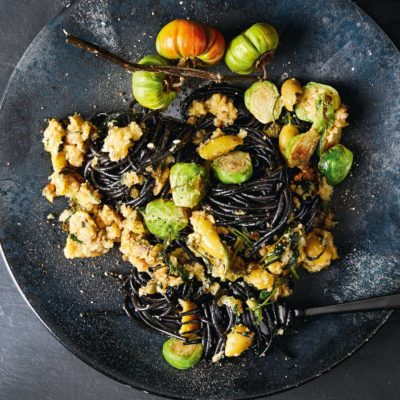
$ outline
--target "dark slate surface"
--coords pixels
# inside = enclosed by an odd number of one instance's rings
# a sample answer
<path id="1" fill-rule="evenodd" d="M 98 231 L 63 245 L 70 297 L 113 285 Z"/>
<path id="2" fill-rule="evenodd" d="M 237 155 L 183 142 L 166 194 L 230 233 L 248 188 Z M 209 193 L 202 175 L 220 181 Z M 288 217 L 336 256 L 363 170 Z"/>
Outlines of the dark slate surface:
<path id="1" fill-rule="evenodd" d="M 142 399 L 155 397 L 140 393 L 116 383 L 91 369 L 69 353 L 47 332 L 25 304 L 12 283 L 3 265 L 0 266 L 0 398 L 17 400 L 56 399 L 113 399 L 133 398 Z M 396 344 L 400 330 L 399 317 L 396 313 L 374 340 L 358 353 L 336 369 L 321 378 L 289 392 L 270 397 L 272 399 L 377 399 L 398 399 L 399 381 L 399 370 L 398 366 L 400 345 Z M 14 3 L 0 0 L 0 89 L 3 89 L 12 70 L 25 48 L 51 15 L 58 11 L 67 2 L 59 1 L 39 0 Z M 374 1 L 359 1 L 360 5 L 375 17 L 398 45 L 400 41 L 398 27 L 400 18 L 396 17 L 397 1 L 381 1 L 378 6 Z"/>

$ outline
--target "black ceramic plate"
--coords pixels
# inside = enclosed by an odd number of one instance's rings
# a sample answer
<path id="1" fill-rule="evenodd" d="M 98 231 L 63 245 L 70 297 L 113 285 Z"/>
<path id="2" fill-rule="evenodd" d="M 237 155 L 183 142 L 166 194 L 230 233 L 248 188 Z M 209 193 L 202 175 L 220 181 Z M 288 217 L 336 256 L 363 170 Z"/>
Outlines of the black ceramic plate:
<path id="1" fill-rule="evenodd" d="M 61 248 L 65 238 L 59 227 L 46 223 L 46 215 L 55 210 L 40 195 L 50 172 L 49 160 L 42 148 L 40 131 L 49 116 L 64 117 L 78 110 L 87 116 L 101 110 L 123 110 L 129 100 L 129 76 L 117 67 L 64 44 L 63 28 L 133 60 L 154 51 L 154 39 L 159 29 L 169 20 L 179 17 L 187 17 L 219 27 L 228 38 L 257 20 L 270 21 L 280 33 L 280 45 L 270 71 L 270 78 L 277 83 L 290 76 L 297 76 L 303 83 L 312 80 L 333 84 L 339 90 L 345 103 L 350 106 L 351 122 L 342 139 L 355 153 L 355 163 L 351 175 L 336 191 L 334 202 L 340 224 L 335 233 L 342 258 L 329 269 L 317 275 L 304 274 L 293 301 L 300 305 L 320 305 L 398 292 L 400 288 L 399 247 L 399 131 L 400 99 L 399 52 L 373 21 L 349 1 L 281 0 L 226 1 L 208 0 L 119 1 L 89 0 L 72 5 L 45 27 L 31 45 L 16 68 L 4 95 L 0 117 L 0 199 L 0 235 L 3 249 L 16 282 L 35 311 L 55 336 L 80 358 L 111 377 L 140 389 L 175 398 L 232 399 L 262 396 L 295 386 L 326 371 L 345 358 L 372 336 L 388 317 L 388 313 L 382 312 L 320 317 L 300 326 L 295 332 L 281 339 L 279 345 L 295 358 L 289 359 L 275 348 L 264 358 L 258 358 L 251 350 L 243 357 L 214 365 L 203 363 L 191 370 L 177 372 L 163 361 L 160 350 L 164 338 L 152 333 L 122 317 L 102 316 L 83 318 L 80 314 L 90 310 L 119 309 L 121 296 L 115 283 L 104 277 L 104 271 L 129 269 L 116 252 L 97 259 L 68 261 L 63 256 Z M 63 205 L 61 201 L 55 206 L 60 211 Z"/>

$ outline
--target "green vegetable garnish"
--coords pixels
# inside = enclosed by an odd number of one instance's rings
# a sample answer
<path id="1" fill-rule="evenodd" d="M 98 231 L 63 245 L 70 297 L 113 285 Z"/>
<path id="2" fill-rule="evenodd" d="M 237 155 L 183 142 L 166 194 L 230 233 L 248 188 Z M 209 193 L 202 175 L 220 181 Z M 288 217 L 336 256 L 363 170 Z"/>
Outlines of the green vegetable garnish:
<path id="1" fill-rule="evenodd" d="M 69 235 L 70 239 L 81 244 L 83 244 L 83 241 L 79 240 L 75 234 L 71 233 Z"/>
<path id="2" fill-rule="evenodd" d="M 204 167 L 198 164 L 192 162 L 190 163 L 178 163 L 173 165 L 170 171 L 170 175 L 169 177 L 173 201 L 178 206 L 192 208 L 198 205 L 198 204 L 203 198 L 206 193 L 208 181 L 208 174 Z"/>
<path id="3" fill-rule="evenodd" d="M 333 87 L 326 85 L 314 82 L 309 82 L 303 89 L 303 93 L 299 102 L 295 107 L 295 112 L 298 118 L 304 121 L 313 123 L 317 119 L 318 110 L 321 104 L 321 98 L 325 103 L 325 107 L 327 104 L 331 104 L 334 111 L 338 109 L 341 103 L 340 97 L 337 91 Z"/>
<path id="4" fill-rule="evenodd" d="M 332 185 L 336 185 L 345 179 L 351 168 L 353 160 L 353 153 L 343 145 L 337 143 L 337 145 L 328 150 L 322 155 L 318 164 L 318 167 L 321 173 L 326 177 L 328 184 Z"/>
<path id="5" fill-rule="evenodd" d="M 312 127 L 320 133 L 324 132 L 326 130 L 333 125 L 335 118 L 335 113 L 333 105 L 331 104 L 330 97 L 327 97 L 323 94 L 317 102 L 317 111 L 315 119 Z"/>
<path id="6" fill-rule="evenodd" d="M 311 128 L 308 132 L 301 134 L 295 136 L 290 139 L 287 145 L 285 152 L 285 157 L 287 161 L 288 166 L 290 167 L 307 165 L 317 146 L 320 138 L 319 133 L 315 129 Z"/>
<path id="7" fill-rule="evenodd" d="M 184 208 L 176 206 L 173 201 L 162 199 L 156 199 L 147 204 L 145 211 L 142 213 L 146 226 L 151 233 L 160 238 L 166 240 L 171 240 L 177 237 L 179 231 L 185 228 L 188 223 L 188 216 L 186 211 Z"/>
<path id="8" fill-rule="evenodd" d="M 223 183 L 228 184 L 235 184 L 242 183 L 250 179 L 252 175 L 253 171 L 251 159 L 249 153 L 239 151 L 235 151 L 215 159 L 212 163 L 212 168 L 217 179 Z"/>
<path id="9" fill-rule="evenodd" d="M 262 123 L 267 124 L 278 119 L 282 110 L 282 106 L 278 89 L 272 82 L 266 81 L 253 83 L 246 91 L 244 96 L 244 100 L 246 107 L 255 118 Z"/>
<path id="10" fill-rule="evenodd" d="M 135 99 L 143 106 L 150 109 L 162 109 L 168 107 L 177 96 L 177 92 L 167 89 L 165 83 L 166 75 L 162 73 L 157 73 L 141 71 L 132 74 L 132 92 Z M 150 55 L 143 58 L 139 61 L 139 64 L 159 65 L 164 66 L 169 65 L 168 61 L 158 55 Z"/>
<path id="11" fill-rule="evenodd" d="M 186 369 L 192 367 L 199 362 L 202 356 L 203 352 L 203 348 L 202 344 L 184 344 L 185 342 L 181 340 L 174 338 L 170 338 L 163 344 L 162 353 L 165 359 L 169 364 L 175 368 L 180 369 Z"/>

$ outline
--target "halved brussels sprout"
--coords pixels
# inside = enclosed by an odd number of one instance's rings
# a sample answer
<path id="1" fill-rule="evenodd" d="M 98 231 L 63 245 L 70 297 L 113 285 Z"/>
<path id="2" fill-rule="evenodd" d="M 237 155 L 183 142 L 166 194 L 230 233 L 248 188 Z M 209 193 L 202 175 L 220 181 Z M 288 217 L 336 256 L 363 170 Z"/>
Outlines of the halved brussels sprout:
<path id="1" fill-rule="evenodd" d="M 169 177 L 173 201 L 178 206 L 192 208 L 198 205 L 198 204 L 203 198 L 206 193 L 208 181 L 208 174 L 204 167 L 198 164 L 192 162 L 190 163 L 177 163 L 172 166 Z"/>
<path id="2" fill-rule="evenodd" d="M 236 184 L 244 182 L 251 178 L 253 171 L 251 158 L 249 153 L 238 151 L 236 151 L 220 157 L 216 159 L 212 162 L 212 168 L 217 179 L 226 184 Z"/>
<path id="3" fill-rule="evenodd" d="M 341 138 L 342 128 L 337 127 L 335 126 L 331 126 L 322 133 L 318 148 L 318 152 L 319 158 L 326 151 L 336 145 L 340 143 Z"/>
<path id="4" fill-rule="evenodd" d="M 151 233 L 162 239 L 174 239 L 182 229 L 184 229 L 188 223 L 188 214 L 184 208 L 176 206 L 173 201 L 162 199 L 157 199 L 148 203 L 144 212 L 142 212 L 146 226 Z"/>
<path id="5" fill-rule="evenodd" d="M 247 108 L 256 119 L 262 123 L 266 124 L 274 121 L 279 118 L 282 110 L 282 105 L 277 87 L 272 82 L 266 81 L 253 83 L 246 91 L 244 97 L 244 101 Z"/>
<path id="6" fill-rule="evenodd" d="M 343 145 L 338 144 L 328 150 L 322 155 L 318 164 L 319 171 L 326 177 L 328 184 L 334 186 L 343 181 L 349 172 L 351 168 L 353 160 L 353 153 Z"/>
<path id="7" fill-rule="evenodd" d="M 295 167 L 293 166 L 301 167 L 307 165 L 317 146 L 319 141 L 320 137 L 319 133 L 314 129 L 310 129 L 308 132 L 295 136 L 289 140 L 285 151 L 287 162 L 289 167 Z"/>
<path id="8" fill-rule="evenodd" d="M 132 73 L 132 92 L 135 99 L 144 107 L 151 109 L 162 109 L 168 107 L 177 96 L 177 92 L 165 89 L 164 82 L 167 74 L 142 71 Z M 151 55 L 143 57 L 138 63 L 140 64 L 161 65 L 163 66 L 170 65 L 168 61 L 158 55 Z"/>
<path id="9" fill-rule="evenodd" d="M 340 97 L 337 91 L 332 87 L 327 85 L 314 82 L 309 82 L 303 89 L 303 93 L 301 97 L 300 101 L 295 107 L 295 112 L 298 118 L 304 121 L 313 123 L 316 118 L 319 105 L 319 100 L 323 99 L 326 103 L 332 104 L 334 110 L 338 109 L 341 103 Z"/>
<path id="10" fill-rule="evenodd" d="M 329 115 L 329 122 L 326 127 L 323 131 L 320 142 L 318 152 L 320 156 L 326 151 L 330 148 L 340 143 L 342 131 L 342 128 L 346 127 L 348 124 L 346 120 L 348 115 L 347 107 L 342 103 L 339 108 L 332 114 L 326 114 Z"/>
<path id="11" fill-rule="evenodd" d="M 243 138 L 237 135 L 223 135 L 210 140 L 204 144 L 200 145 L 199 150 L 199 154 L 201 158 L 208 160 L 213 160 L 219 157 L 228 153 L 233 150 L 238 146 L 243 144 Z"/>
<path id="12" fill-rule="evenodd" d="M 202 344 L 185 344 L 185 342 L 176 338 L 172 337 L 163 343 L 162 353 L 165 359 L 169 364 L 175 368 L 180 369 L 186 369 L 192 367 L 199 362 L 202 356 L 203 352 L 203 348 Z"/>
<path id="13" fill-rule="evenodd" d="M 312 127 L 320 133 L 323 133 L 327 129 L 333 125 L 335 118 L 335 111 L 333 106 L 329 101 L 327 101 L 325 96 L 321 95 L 317 101 L 317 111 Z"/>
<path id="14" fill-rule="evenodd" d="M 302 86 L 298 80 L 294 78 L 290 78 L 283 83 L 281 87 L 281 96 L 282 102 L 284 106 L 288 111 L 292 112 L 295 104 L 298 102 L 303 90 Z"/>

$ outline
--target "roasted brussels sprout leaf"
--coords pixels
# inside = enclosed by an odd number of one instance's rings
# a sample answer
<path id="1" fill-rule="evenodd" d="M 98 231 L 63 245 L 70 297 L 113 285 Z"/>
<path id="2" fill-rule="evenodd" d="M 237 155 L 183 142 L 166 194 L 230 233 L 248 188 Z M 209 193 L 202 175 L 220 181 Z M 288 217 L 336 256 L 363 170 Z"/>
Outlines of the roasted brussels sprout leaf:
<path id="1" fill-rule="evenodd" d="M 163 109 L 169 106 L 178 94 L 175 91 L 165 90 L 164 80 L 166 79 L 166 74 L 141 71 L 132 74 L 132 93 L 135 99 L 144 107 L 151 109 Z M 169 65 L 168 61 L 158 55 L 150 55 L 143 58 L 139 61 L 139 64 L 162 65 L 162 66 Z"/>
<path id="2" fill-rule="evenodd" d="M 334 126 L 331 126 L 322 133 L 318 148 L 318 154 L 320 158 L 324 152 L 336 145 L 340 143 L 341 138 L 342 128 Z"/>
<path id="3" fill-rule="evenodd" d="M 235 151 L 220 157 L 216 159 L 212 162 L 212 168 L 217 179 L 223 183 L 228 184 L 236 184 L 244 182 L 250 179 L 252 175 L 253 171 L 251 159 L 249 153 L 239 151 Z"/>
<path id="4" fill-rule="evenodd" d="M 330 102 L 325 96 L 321 95 L 317 101 L 317 111 L 315 119 L 313 123 L 312 127 L 320 133 L 322 133 L 333 125 L 335 118 L 335 111 L 333 106 Z"/>
<path id="5" fill-rule="evenodd" d="M 289 141 L 286 148 L 286 157 L 289 168 L 296 166 L 301 168 L 307 165 L 317 146 L 320 138 L 319 132 L 311 128 L 308 132 L 292 137 Z"/>
<path id="6" fill-rule="evenodd" d="M 282 105 L 278 90 L 272 82 L 266 81 L 261 82 L 257 82 L 251 85 L 246 91 L 244 97 L 244 101 L 247 108 L 259 122 L 266 124 L 274 121 L 279 118 L 282 110 Z"/>
<path id="7" fill-rule="evenodd" d="M 327 103 L 331 104 L 334 110 L 338 109 L 341 103 L 340 97 L 337 91 L 332 87 L 327 85 L 314 82 L 309 82 L 303 89 L 303 93 L 299 102 L 295 107 L 295 111 L 296 115 L 299 119 L 304 121 L 313 123 L 317 116 L 318 106 L 319 108 L 321 99 Z"/>
<path id="8" fill-rule="evenodd" d="M 345 179 L 349 172 L 351 168 L 353 160 L 353 153 L 343 145 L 337 144 L 322 155 L 318 164 L 319 171 L 326 177 L 328 183 L 333 186 L 338 184 Z"/>
<path id="9" fill-rule="evenodd" d="M 202 344 L 187 344 L 182 340 L 171 337 L 171 338 L 164 342 L 162 350 L 162 353 L 165 359 L 169 364 L 175 368 L 180 369 L 185 369 L 190 368 L 197 364 L 200 360 L 202 356 L 203 352 L 203 348 Z"/>
<path id="10" fill-rule="evenodd" d="M 186 211 L 184 208 L 176 206 L 172 200 L 156 199 L 147 204 L 145 211 L 142 213 L 146 226 L 151 233 L 164 240 L 168 240 L 176 238 L 179 232 L 180 231 L 185 228 L 188 223 L 188 216 Z"/>
<path id="11" fill-rule="evenodd" d="M 173 201 L 178 206 L 190 208 L 196 207 L 203 198 L 206 193 L 208 182 L 208 174 L 204 167 L 198 164 L 193 162 L 189 163 L 177 163 L 172 166 L 169 177 Z"/>

